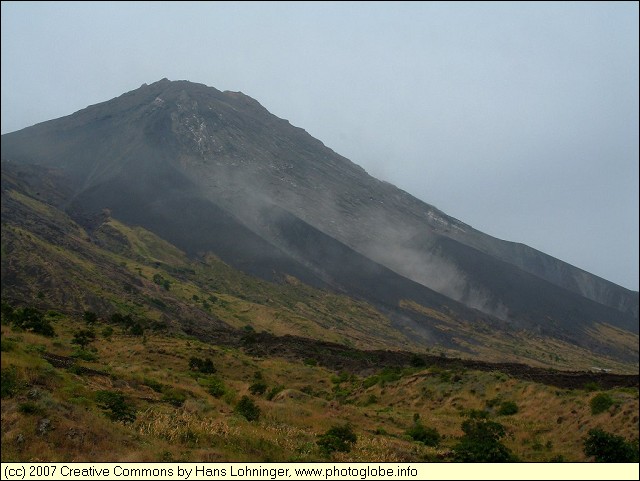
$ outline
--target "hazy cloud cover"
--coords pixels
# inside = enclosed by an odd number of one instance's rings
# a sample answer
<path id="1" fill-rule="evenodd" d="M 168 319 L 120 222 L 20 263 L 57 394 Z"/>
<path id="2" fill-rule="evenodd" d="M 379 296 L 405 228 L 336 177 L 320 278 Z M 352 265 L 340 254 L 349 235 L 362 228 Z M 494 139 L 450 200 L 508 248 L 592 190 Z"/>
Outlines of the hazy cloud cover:
<path id="1" fill-rule="evenodd" d="M 626 287 L 638 290 L 639 240 L 639 135 L 639 11 L 637 2 L 499 2 L 495 3 L 411 2 L 236 2 L 2 2 L 1 82 L 2 134 L 57 118 L 160 79 L 189 80 L 225 90 L 243 91 L 275 114 L 304 129 L 375 176 L 392 183 L 466 223 L 498 238 L 521 242 Z"/>

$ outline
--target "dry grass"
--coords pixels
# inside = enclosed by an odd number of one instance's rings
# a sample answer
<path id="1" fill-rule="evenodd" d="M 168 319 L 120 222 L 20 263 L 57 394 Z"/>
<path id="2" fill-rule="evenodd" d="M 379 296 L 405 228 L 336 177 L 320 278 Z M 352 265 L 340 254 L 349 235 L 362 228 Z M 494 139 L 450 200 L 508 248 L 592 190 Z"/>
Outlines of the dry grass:
<path id="1" fill-rule="evenodd" d="M 616 402 L 608 411 L 593 417 L 588 402 L 595 393 L 576 390 L 567 390 L 516 380 L 499 373 L 432 368 L 407 370 L 398 379 L 365 387 L 363 378 L 353 375 L 341 380 L 335 374 L 323 368 L 277 358 L 251 358 L 240 350 L 210 345 L 191 339 L 178 338 L 165 333 L 147 333 L 145 340 L 116 331 L 108 341 L 99 336 L 95 344 L 97 359 L 93 362 L 78 361 L 80 365 L 107 372 L 110 376 L 91 376 L 53 367 L 40 357 L 43 350 L 68 357 L 74 349 L 70 342 L 74 331 L 83 326 L 78 320 L 64 317 L 55 324 L 58 336 L 52 339 L 2 326 L 2 341 L 10 340 L 11 348 L 2 355 L 2 369 L 14 369 L 22 387 L 16 395 L 2 400 L 2 461 L 153 461 L 172 460 L 195 461 L 333 461 L 408 462 L 443 459 L 462 433 L 460 426 L 466 412 L 485 409 L 494 400 L 515 402 L 520 410 L 513 416 L 498 416 L 492 407 L 490 417 L 504 425 L 510 435 L 503 442 L 523 460 L 547 461 L 558 454 L 571 461 L 585 461 L 581 443 L 588 430 L 596 426 L 632 439 L 638 436 L 638 390 L 615 390 L 609 392 Z M 127 425 L 110 421 L 96 404 L 93 393 L 103 389 L 121 391 L 136 410 L 136 422 Z M 254 381 L 258 371 L 269 389 L 281 385 L 285 389 L 270 401 L 265 395 L 253 396 L 262 413 L 259 421 L 251 423 L 233 413 L 236 403 Z M 334 426 L 349 423 L 354 427 L 359 439 L 350 453 L 334 453 L 327 459 L 316 444 L 317 436 Z M 198 379 L 206 376 L 190 372 L 188 362 L 191 356 L 211 358 L 228 393 L 214 399 Z M 412 441 L 405 433 L 417 415 L 424 425 L 436 429 L 444 437 L 440 446 L 434 449 Z M 162 400 L 164 395 L 151 389 L 151 384 L 184 393 L 186 400 L 179 409 Z M 52 429 L 38 430 L 42 419 L 48 419 Z M 34 405 L 37 413 L 24 413 L 25 402 Z"/>

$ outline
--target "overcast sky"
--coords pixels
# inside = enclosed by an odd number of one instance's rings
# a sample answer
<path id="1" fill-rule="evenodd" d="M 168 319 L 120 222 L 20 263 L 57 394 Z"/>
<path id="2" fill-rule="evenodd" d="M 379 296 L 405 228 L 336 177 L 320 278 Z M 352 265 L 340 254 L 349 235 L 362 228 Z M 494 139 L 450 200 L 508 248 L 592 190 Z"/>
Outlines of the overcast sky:
<path id="1" fill-rule="evenodd" d="M 637 2 L 429 3 L 412 2 L 260 3 L 52 2 L 48 3 L 2 2 L 1 82 L 2 134 L 56 118 L 160 79 L 189 80 L 225 90 L 243 91 L 277 115 L 304 129 L 375 176 L 392 183 L 475 228 L 502 239 L 521 242 L 626 287 L 638 291 L 639 263 L 639 114 L 639 11 Z"/>

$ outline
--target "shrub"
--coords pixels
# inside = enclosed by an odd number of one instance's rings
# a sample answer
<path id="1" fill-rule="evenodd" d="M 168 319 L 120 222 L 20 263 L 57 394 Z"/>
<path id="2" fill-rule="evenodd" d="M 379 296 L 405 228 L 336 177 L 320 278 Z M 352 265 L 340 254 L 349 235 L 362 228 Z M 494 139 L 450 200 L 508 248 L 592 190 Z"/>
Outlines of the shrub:
<path id="1" fill-rule="evenodd" d="M 55 332 L 48 319 L 43 316 L 42 312 L 35 308 L 29 307 L 15 309 L 10 316 L 13 324 L 16 328 L 50 337 L 54 336 Z"/>
<path id="2" fill-rule="evenodd" d="M 2 369 L 0 373 L 0 398 L 6 398 L 11 397 L 17 393 L 19 388 L 19 383 L 18 378 L 15 367 L 11 366 L 13 367 Z"/>
<path id="3" fill-rule="evenodd" d="M 170 281 L 166 279 L 161 275 L 157 273 L 153 275 L 153 282 L 161 286 L 166 290 L 168 291 L 170 288 Z"/>
<path id="4" fill-rule="evenodd" d="M 402 375 L 402 370 L 398 368 L 386 367 L 380 371 L 378 375 L 379 377 L 379 382 L 382 387 L 386 384 L 395 382 L 401 379 Z"/>
<path id="5" fill-rule="evenodd" d="M 140 323 L 136 322 L 131 326 L 129 330 L 130 334 L 136 336 L 140 336 L 144 335 L 144 329 L 142 325 Z"/>
<path id="6" fill-rule="evenodd" d="M 518 407 L 516 403 L 512 401 L 506 401 L 501 403 L 499 408 L 497 412 L 498 415 L 503 415 L 503 416 L 516 414 L 518 411 Z"/>
<path id="7" fill-rule="evenodd" d="M 71 357 L 90 362 L 92 361 L 96 361 L 98 357 L 95 353 L 87 350 L 81 349 L 77 349 L 76 351 L 75 349 L 71 355 Z"/>
<path id="8" fill-rule="evenodd" d="M 596 415 L 606 411 L 614 404 L 614 400 L 609 394 L 605 393 L 599 393 L 592 398 L 590 402 L 591 411 L 593 415 Z"/>
<path id="9" fill-rule="evenodd" d="M 216 398 L 221 398 L 226 392 L 226 390 L 223 381 L 215 377 L 207 380 L 207 390 L 209 394 Z"/>
<path id="10" fill-rule="evenodd" d="M 91 329 L 84 329 L 86 330 L 81 330 L 74 333 L 74 337 L 71 341 L 72 344 L 77 344 L 83 349 L 89 344 L 95 340 L 96 336 L 95 332 Z"/>
<path id="11" fill-rule="evenodd" d="M 351 450 L 352 445 L 356 443 L 357 438 L 350 423 L 342 426 L 333 426 L 326 432 L 318 437 L 317 443 L 321 450 L 328 454 L 335 451 L 348 452 Z"/>
<path id="12" fill-rule="evenodd" d="M 234 412 L 244 417 L 249 421 L 255 421 L 259 419 L 260 413 L 260 409 L 255 403 L 252 399 L 247 396 L 243 396 L 238 403 L 235 408 Z"/>
<path id="13" fill-rule="evenodd" d="M 100 407 L 104 410 L 106 415 L 113 421 L 121 421 L 124 423 L 132 423 L 136 418 L 135 410 L 126 403 L 126 399 L 122 393 L 111 391 L 103 390 L 96 393 L 96 401 Z"/>
<path id="14" fill-rule="evenodd" d="M 6 339 L 1 339 L 0 342 L 0 351 L 4 352 L 8 352 L 13 350 L 15 348 L 15 344 L 13 341 Z"/>
<path id="15" fill-rule="evenodd" d="M 406 431 L 406 434 L 411 437 L 415 441 L 421 442 L 428 446 L 437 447 L 440 441 L 441 436 L 435 428 L 424 427 L 420 422 L 416 422 L 413 426 Z"/>
<path id="16" fill-rule="evenodd" d="M 459 462 L 512 462 L 517 460 L 510 450 L 499 441 L 506 433 L 504 427 L 500 424 L 489 420 L 485 418 L 472 418 L 465 420 L 462 424 L 462 429 L 465 434 L 453 448 L 454 452 L 453 460 Z"/>
<path id="17" fill-rule="evenodd" d="M 265 382 L 261 381 L 256 381 L 249 387 L 249 391 L 254 395 L 261 395 L 265 393 L 267 388 L 267 384 Z"/>
<path id="18" fill-rule="evenodd" d="M 267 395 L 267 400 L 271 400 L 280 392 L 285 389 L 285 386 L 281 385 L 277 385 L 272 388 Z"/>
<path id="19" fill-rule="evenodd" d="M 158 393 L 159 393 L 163 392 L 164 388 L 163 384 L 153 379 L 149 378 L 144 378 L 143 380 L 143 384 L 149 387 L 154 391 Z"/>
<path id="20" fill-rule="evenodd" d="M 191 370 L 198 371 L 202 373 L 209 374 L 215 373 L 217 371 L 213 364 L 212 360 L 210 358 L 204 359 L 200 359 L 196 357 L 191 357 L 189 363 L 189 367 Z"/>
<path id="21" fill-rule="evenodd" d="M 175 407 L 181 407 L 186 400 L 186 394 L 176 389 L 167 389 L 164 393 L 162 400 L 169 403 Z"/>
<path id="22" fill-rule="evenodd" d="M 98 317 L 96 313 L 91 311 L 85 311 L 83 315 L 83 318 L 86 324 L 90 326 L 96 323 L 98 319 Z"/>
<path id="23" fill-rule="evenodd" d="M 586 382 L 583 387 L 585 391 L 590 392 L 598 391 L 602 389 L 600 385 L 596 382 Z"/>
<path id="24" fill-rule="evenodd" d="M 637 463 L 639 460 L 638 447 L 638 442 L 628 442 L 623 437 L 606 432 L 600 429 L 592 429 L 588 431 L 588 435 L 584 442 L 584 453 L 588 456 L 593 456 L 596 462 L 628 462 Z"/>
<path id="25" fill-rule="evenodd" d="M 30 401 L 26 401 L 28 402 L 20 403 L 18 406 L 18 411 L 24 414 L 30 415 L 35 414 L 40 414 L 43 412 L 42 408 L 35 403 Z"/>
<path id="26" fill-rule="evenodd" d="M 365 389 L 373 386 L 379 383 L 380 379 L 378 375 L 372 375 L 363 380 L 363 386 Z"/>
<path id="27" fill-rule="evenodd" d="M 411 366 L 418 368 L 426 367 L 427 364 L 425 360 L 421 357 L 415 354 L 413 354 L 410 361 Z"/>

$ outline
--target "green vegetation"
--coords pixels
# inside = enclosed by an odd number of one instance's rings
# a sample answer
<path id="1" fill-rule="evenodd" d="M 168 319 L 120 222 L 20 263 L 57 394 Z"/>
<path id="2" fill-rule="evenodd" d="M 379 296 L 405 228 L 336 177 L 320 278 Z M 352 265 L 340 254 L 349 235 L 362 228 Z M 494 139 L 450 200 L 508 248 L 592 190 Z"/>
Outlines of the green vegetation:
<path id="1" fill-rule="evenodd" d="M 489 420 L 481 416 L 476 416 L 466 420 L 462 424 L 462 428 L 464 435 L 454 447 L 454 460 L 460 462 L 513 462 L 517 460 L 510 450 L 500 441 L 506 434 L 505 428 L 502 424 Z"/>
<path id="2" fill-rule="evenodd" d="M 516 403 L 512 401 L 506 401 L 501 403 L 497 411 L 497 414 L 503 416 L 513 415 L 517 413 L 518 413 L 518 407 Z"/>
<path id="3" fill-rule="evenodd" d="M 215 398 L 219 398 L 223 396 L 227 391 L 222 380 L 216 377 L 212 377 L 204 381 L 203 383 L 206 387 L 209 394 Z"/>
<path id="4" fill-rule="evenodd" d="M 262 381 L 256 381 L 249 387 L 249 391 L 254 395 L 261 395 L 265 393 L 268 387 L 266 383 Z"/>
<path id="5" fill-rule="evenodd" d="M 350 452 L 353 446 L 357 441 L 357 435 L 354 433 L 353 428 L 350 424 L 339 426 L 333 426 L 323 434 L 318 436 L 317 444 L 326 455 L 336 451 L 343 452 Z"/>
<path id="6" fill-rule="evenodd" d="M 2 399 L 14 396 L 18 391 L 19 383 L 15 367 L 14 366 L 7 368 L 2 368 L 0 375 L 0 396 Z"/>
<path id="7" fill-rule="evenodd" d="M 483 358 L 488 352 L 461 342 L 460 349 L 435 346 L 426 354 L 406 356 L 402 367 L 373 359 L 361 350 L 332 351 L 320 343 L 305 345 L 281 357 L 277 348 L 300 345 L 297 337 L 280 337 L 269 345 L 264 339 L 287 334 L 368 349 L 425 351 L 408 336 L 398 334 L 384 315 L 367 303 L 310 287 L 289 276 L 272 283 L 247 276 L 208 254 L 193 262 L 173 246 L 141 228 L 127 226 L 111 219 L 89 233 L 59 213 L 64 238 L 52 231 L 44 235 L 3 217 L 3 268 L 30 266 L 16 273 L 19 283 L 4 283 L 2 307 L 2 461 L 49 462 L 138 461 L 251 462 L 324 461 L 329 456 L 336 462 L 403 462 L 519 459 L 541 463 L 557 458 L 568 462 L 606 459 L 602 453 L 601 437 L 594 436 L 596 448 L 582 449 L 586 431 L 605 428 L 633 446 L 637 433 L 638 388 L 615 389 L 606 393 L 613 401 L 602 416 L 591 415 L 592 394 L 582 389 L 563 389 L 513 378 L 505 374 L 465 369 L 433 360 L 440 353 L 444 362 L 460 353 Z M 545 366 L 556 362 L 574 369 L 598 364 L 630 373 L 630 367 L 603 359 L 586 358 L 559 342 L 549 347 L 537 338 L 521 340 L 528 356 Z M 433 309 L 427 313 L 445 329 L 459 329 L 463 337 L 471 331 Z M 506 341 L 487 347 L 503 357 L 515 347 Z M 550 361 L 549 353 L 562 350 L 562 361 Z M 40 203 L 42 213 L 53 209 Z"/>
<path id="8" fill-rule="evenodd" d="M 134 422 L 136 418 L 135 409 L 128 404 L 124 395 L 120 392 L 104 390 L 96 392 L 95 398 L 96 402 L 105 412 L 108 417 L 113 421 L 120 421 L 124 423 L 130 423 Z"/>
<path id="9" fill-rule="evenodd" d="M 3 313 L 7 320 L 9 322 L 15 327 L 19 329 L 50 337 L 54 336 L 55 332 L 49 318 L 44 315 L 41 311 L 33 307 L 20 307 L 13 310 L 7 303 L 7 307 Z"/>
<path id="10" fill-rule="evenodd" d="M 84 350 L 91 342 L 95 341 L 96 337 L 95 332 L 91 329 L 85 329 L 76 332 L 71 342 L 73 344 L 77 344 Z"/>
<path id="11" fill-rule="evenodd" d="M 428 427 L 424 427 L 417 419 L 413 426 L 406 431 L 406 434 L 414 440 L 414 441 L 421 442 L 427 446 L 435 447 L 439 445 L 441 438 L 441 436 L 438 431 L 434 428 Z"/>
<path id="12" fill-rule="evenodd" d="M 592 414 L 596 415 L 606 411 L 614 404 L 614 399 L 607 393 L 603 392 L 596 395 L 591 399 L 590 404 Z"/>
<path id="13" fill-rule="evenodd" d="M 189 362 L 189 366 L 191 370 L 201 372 L 199 373 L 211 374 L 217 371 L 213 364 L 212 360 L 210 358 L 204 359 L 200 359 L 196 357 L 191 357 Z"/>
<path id="14" fill-rule="evenodd" d="M 260 408 L 258 407 L 252 399 L 247 396 L 243 396 L 238 403 L 235 408 L 234 412 L 244 417 L 248 421 L 256 421 L 259 419 L 261 412 Z"/>
<path id="15" fill-rule="evenodd" d="M 588 456 L 593 456 L 595 461 L 599 462 L 618 463 L 616 462 L 639 463 L 638 439 L 633 442 L 626 441 L 623 437 L 606 432 L 600 429 L 590 429 L 588 435 L 584 442 L 584 453 Z"/>

